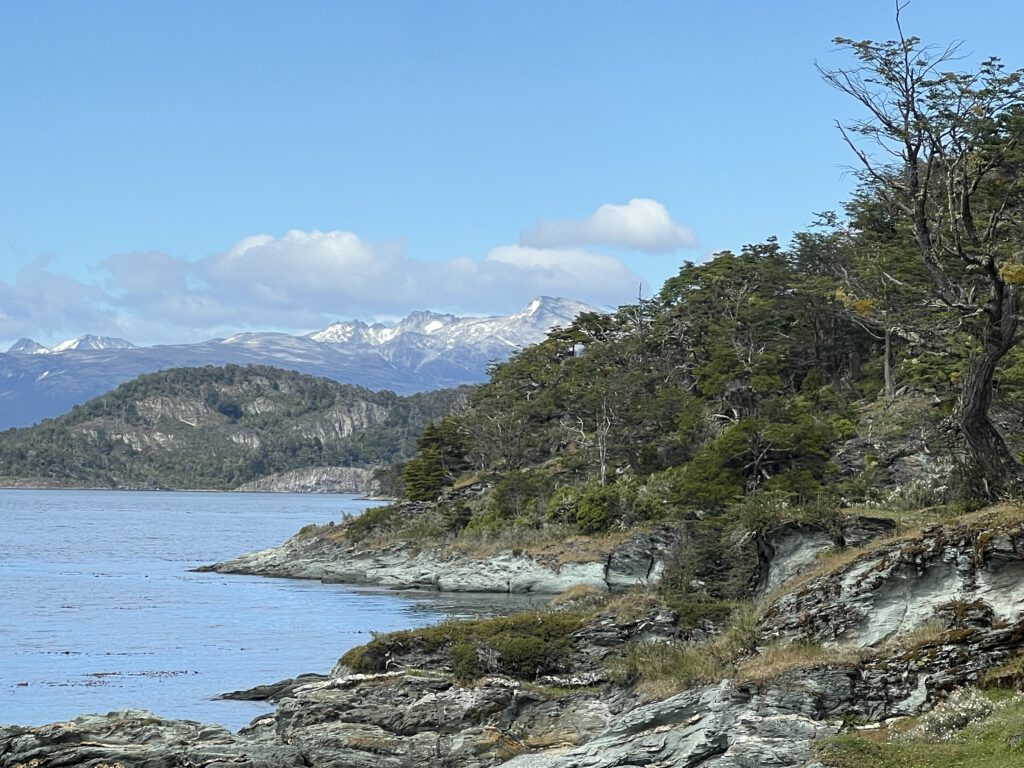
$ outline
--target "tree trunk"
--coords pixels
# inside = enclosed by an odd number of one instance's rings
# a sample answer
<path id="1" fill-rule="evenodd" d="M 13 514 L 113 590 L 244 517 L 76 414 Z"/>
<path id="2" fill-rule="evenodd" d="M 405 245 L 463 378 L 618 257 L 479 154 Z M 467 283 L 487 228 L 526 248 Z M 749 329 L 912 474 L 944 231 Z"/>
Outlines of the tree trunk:
<path id="1" fill-rule="evenodd" d="M 993 379 L 997 364 L 1007 351 L 999 347 L 991 347 L 971 356 L 956 415 L 971 455 L 979 467 L 986 485 L 986 491 L 991 498 L 1008 493 L 1018 493 L 1024 486 L 1024 469 L 1011 452 L 990 418 L 989 414 L 993 393 Z"/>
<path id="2" fill-rule="evenodd" d="M 895 385 L 893 373 L 893 356 L 892 331 L 888 326 L 885 330 L 884 345 L 884 383 L 886 398 L 891 401 L 895 398 Z"/>

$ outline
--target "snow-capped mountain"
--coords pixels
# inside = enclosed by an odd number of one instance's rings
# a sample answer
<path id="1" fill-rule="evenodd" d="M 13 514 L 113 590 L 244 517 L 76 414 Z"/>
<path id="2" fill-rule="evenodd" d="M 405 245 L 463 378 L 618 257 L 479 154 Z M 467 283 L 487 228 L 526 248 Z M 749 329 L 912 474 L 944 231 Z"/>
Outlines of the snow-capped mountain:
<path id="1" fill-rule="evenodd" d="M 32 354 L 47 353 L 49 349 L 31 339 L 23 337 L 13 344 L 8 350 L 8 354 Z"/>
<path id="2" fill-rule="evenodd" d="M 395 324 L 368 324 L 358 320 L 337 323 L 303 336 L 280 333 L 242 333 L 226 338 L 191 344 L 138 347 L 124 340 L 86 335 L 50 348 L 22 338 L 0 357 L 0 429 L 32 424 L 44 418 L 56 416 L 139 375 L 175 367 L 234 364 L 271 365 L 377 389 L 387 389 L 403 394 L 485 381 L 488 365 L 506 359 L 517 349 L 542 340 L 551 327 L 568 325 L 581 312 L 595 310 L 570 299 L 538 297 L 521 311 L 509 316 L 463 317 L 418 310 Z"/>
<path id="3" fill-rule="evenodd" d="M 23 338 L 18 341 L 8 349 L 8 354 L 49 354 L 75 350 L 131 349 L 137 348 L 135 344 L 121 338 L 97 336 L 90 334 L 86 334 L 76 338 L 70 339 L 48 348 L 31 339 Z"/>
<path id="4" fill-rule="evenodd" d="M 326 328 L 307 334 L 306 338 L 321 342 L 359 346 L 386 347 L 401 337 L 411 334 L 423 337 L 423 341 L 433 348 L 448 348 L 457 345 L 491 342 L 516 349 L 538 341 L 552 328 L 558 325 L 565 325 L 582 312 L 595 310 L 582 303 L 568 299 L 545 297 L 534 298 L 525 309 L 510 316 L 474 317 L 463 318 L 448 314 L 439 314 L 427 311 L 417 311 L 391 326 L 380 323 L 370 326 L 358 320 L 334 323 Z"/>

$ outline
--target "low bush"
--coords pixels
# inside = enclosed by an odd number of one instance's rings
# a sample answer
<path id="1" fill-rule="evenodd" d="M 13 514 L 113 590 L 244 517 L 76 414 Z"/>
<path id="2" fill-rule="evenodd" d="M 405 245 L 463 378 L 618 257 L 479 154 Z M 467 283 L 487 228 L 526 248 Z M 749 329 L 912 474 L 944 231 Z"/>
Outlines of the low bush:
<path id="1" fill-rule="evenodd" d="M 350 650 L 340 662 L 359 673 L 385 672 L 390 666 L 401 666 L 402 656 L 415 652 L 442 655 L 455 676 L 461 680 L 470 680 L 489 674 L 501 674 L 525 680 L 533 680 L 540 676 L 568 671 L 571 650 L 571 633 L 581 625 L 584 615 L 576 612 L 534 612 L 482 620 L 444 622 L 435 626 L 380 635 L 367 644 Z"/>

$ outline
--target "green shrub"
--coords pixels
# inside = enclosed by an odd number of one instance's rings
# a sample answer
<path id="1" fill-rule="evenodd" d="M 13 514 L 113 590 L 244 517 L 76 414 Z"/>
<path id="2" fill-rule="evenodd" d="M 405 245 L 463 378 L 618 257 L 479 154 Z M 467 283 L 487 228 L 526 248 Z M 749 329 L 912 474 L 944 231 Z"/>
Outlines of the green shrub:
<path id="1" fill-rule="evenodd" d="M 619 497 L 618 490 L 613 486 L 594 486 L 585 490 L 578 502 L 576 513 L 576 524 L 581 533 L 589 535 L 607 531 L 616 519 L 619 505 Z"/>
<path id="2" fill-rule="evenodd" d="M 349 519 L 344 525 L 345 538 L 353 542 L 358 543 L 372 536 L 384 535 L 393 531 L 397 523 L 402 519 L 399 509 L 391 504 L 384 506 L 368 508 L 360 515 Z"/>
<path id="3" fill-rule="evenodd" d="M 435 626 L 375 636 L 370 643 L 350 650 L 340 661 L 358 672 L 382 672 L 390 659 L 400 661 L 403 652 L 414 651 L 440 654 L 447 659 L 454 676 L 465 681 L 487 674 L 502 674 L 530 681 L 544 675 L 567 671 L 571 652 L 571 633 L 580 626 L 583 616 L 574 612 L 555 613 L 537 612 L 473 621 L 447 621 Z"/>
<path id="4" fill-rule="evenodd" d="M 495 486 L 488 503 L 489 511 L 494 519 L 513 521 L 523 519 L 540 522 L 540 513 L 547 508 L 555 483 L 551 474 L 543 469 L 509 471 L 503 474 Z"/>

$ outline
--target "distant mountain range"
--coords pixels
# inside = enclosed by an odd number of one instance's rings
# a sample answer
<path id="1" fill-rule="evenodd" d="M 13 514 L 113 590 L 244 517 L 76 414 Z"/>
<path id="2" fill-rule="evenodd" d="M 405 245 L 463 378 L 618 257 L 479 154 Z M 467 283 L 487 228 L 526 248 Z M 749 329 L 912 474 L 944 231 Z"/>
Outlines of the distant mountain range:
<path id="1" fill-rule="evenodd" d="M 563 298 L 537 297 L 523 310 L 510 316 L 466 317 L 417 310 L 395 325 L 367 324 L 358 320 L 334 323 L 326 328 L 301 336 L 279 333 L 241 333 L 228 338 L 188 344 L 141 347 L 123 339 L 85 335 L 48 348 L 30 339 L 21 339 L 0 357 L 0 429 L 33 424 L 45 418 L 55 417 L 140 375 L 171 368 L 227 364 L 275 366 L 379 390 L 406 394 L 484 381 L 488 365 L 508 358 L 515 350 L 540 341 L 552 327 L 569 325 L 580 312 L 595 310 L 579 302 Z"/>
<path id="2" fill-rule="evenodd" d="M 87 334 L 76 338 L 65 341 L 53 347 L 46 347 L 31 339 L 23 338 L 14 343 L 8 350 L 8 354 L 50 354 L 74 350 L 132 349 L 138 347 L 125 339 L 98 336 Z"/>

